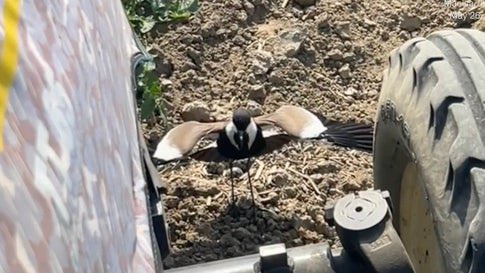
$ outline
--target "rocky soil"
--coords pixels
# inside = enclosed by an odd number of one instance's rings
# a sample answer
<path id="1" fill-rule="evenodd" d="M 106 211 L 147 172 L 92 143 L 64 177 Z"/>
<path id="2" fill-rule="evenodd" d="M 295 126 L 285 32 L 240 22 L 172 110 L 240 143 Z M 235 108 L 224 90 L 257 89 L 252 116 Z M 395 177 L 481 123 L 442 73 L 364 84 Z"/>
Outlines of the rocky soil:
<path id="1" fill-rule="evenodd" d="M 279 106 L 288 103 L 305 107 L 321 113 L 334 120 L 372 123 L 376 113 L 381 77 L 390 51 L 412 37 L 422 36 L 439 29 L 458 27 L 485 27 L 484 21 L 473 23 L 471 18 L 455 19 L 449 14 L 454 11 L 467 12 L 474 8 L 460 3 L 450 7 L 439 1 L 405 1 L 375 0 L 371 1 L 291 0 L 283 8 L 284 0 L 215 0 L 202 2 L 199 12 L 188 22 L 165 25 L 155 30 L 148 40 L 150 52 L 157 55 L 158 70 L 163 87 L 169 127 L 186 120 L 219 120 L 229 117 L 234 109 L 243 106 L 249 108 L 255 116 L 272 111 Z M 324 206 L 346 193 L 372 188 L 372 154 L 329 146 L 316 142 L 292 144 L 280 151 L 257 159 L 250 169 L 259 209 L 255 222 L 251 220 L 249 207 L 250 199 L 245 163 L 236 164 L 234 171 L 237 176 L 236 191 L 243 214 L 240 218 L 233 218 L 227 214 L 230 192 L 227 165 L 186 161 L 161 167 L 160 174 L 165 184 L 164 195 L 174 254 L 165 260 L 166 267 L 174 267 L 255 253 L 258 245 L 285 242 L 288 247 L 321 242 L 335 243 L 335 232 L 324 220 Z M 145 137 L 153 148 L 164 133 L 164 121 L 160 119 L 145 123 Z M 479 8 L 478 13 L 485 16 Z"/>

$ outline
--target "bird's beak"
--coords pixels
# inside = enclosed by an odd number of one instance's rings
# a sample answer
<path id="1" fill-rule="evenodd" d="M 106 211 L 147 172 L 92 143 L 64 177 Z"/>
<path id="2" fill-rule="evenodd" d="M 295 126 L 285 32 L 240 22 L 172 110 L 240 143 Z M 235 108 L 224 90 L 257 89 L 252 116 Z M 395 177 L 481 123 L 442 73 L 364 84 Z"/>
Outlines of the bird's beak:
<path id="1" fill-rule="evenodd" d="M 242 150 L 244 145 L 244 139 L 246 132 L 244 131 L 237 131 L 236 138 L 236 143 L 238 146 L 239 150 Z"/>

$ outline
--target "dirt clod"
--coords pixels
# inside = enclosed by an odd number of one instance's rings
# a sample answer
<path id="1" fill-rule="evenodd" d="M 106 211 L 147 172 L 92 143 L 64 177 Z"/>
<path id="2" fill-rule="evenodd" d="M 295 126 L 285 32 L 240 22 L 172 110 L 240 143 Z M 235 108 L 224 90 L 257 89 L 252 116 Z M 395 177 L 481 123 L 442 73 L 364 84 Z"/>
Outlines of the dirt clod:
<path id="1" fill-rule="evenodd" d="M 316 0 L 295 0 L 296 3 L 303 7 L 305 7 L 310 6 L 315 4 Z"/>
<path id="2" fill-rule="evenodd" d="M 263 50 L 256 50 L 258 51 L 254 51 L 254 57 L 252 65 L 252 70 L 255 75 L 265 75 L 269 70 L 271 68 L 274 66 L 274 58 L 271 53 Z"/>
<path id="3" fill-rule="evenodd" d="M 262 106 L 257 102 L 252 100 L 250 100 L 247 102 L 246 109 L 250 112 L 251 116 L 259 116 L 263 114 Z"/>
<path id="4" fill-rule="evenodd" d="M 349 65 L 348 64 L 344 64 L 338 71 L 340 76 L 344 79 L 350 79 L 352 76 L 351 70 Z"/>
<path id="5" fill-rule="evenodd" d="M 183 120 L 186 121 L 206 121 L 204 122 L 210 121 L 210 110 L 206 103 L 199 101 L 193 101 L 195 102 L 188 103 L 183 106 L 181 114 Z"/>
<path id="6" fill-rule="evenodd" d="M 306 36 L 305 32 L 301 29 L 289 29 L 284 31 L 280 34 L 281 42 L 281 50 L 284 55 L 288 57 L 291 57 L 295 56 L 301 51 L 302 45 L 306 37 Z"/>
<path id="7" fill-rule="evenodd" d="M 263 104 L 266 97 L 266 92 L 264 86 L 265 85 L 252 85 L 250 88 L 248 96 L 248 99 L 251 100 L 255 101 L 261 104 Z"/>
<path id="8" fill-rule="evenodd" d="M 400 28 L 407 31 L 414 31 L 420 28 L 422 23 L 420 18 L 416 16 L 406 15 L 404 15 L 401 23 Z"/>

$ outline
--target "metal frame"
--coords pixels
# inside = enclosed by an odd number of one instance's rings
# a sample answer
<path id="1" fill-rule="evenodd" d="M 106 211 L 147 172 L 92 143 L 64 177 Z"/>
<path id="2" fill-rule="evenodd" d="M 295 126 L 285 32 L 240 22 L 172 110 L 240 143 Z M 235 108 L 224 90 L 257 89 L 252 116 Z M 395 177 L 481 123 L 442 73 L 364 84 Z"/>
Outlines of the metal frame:
<path id="1" fill-rule="evenodd" d="M 358 272 L 363 273 L 411 273 L 415 272 L 404 246 L 392 224 L 392 208 L 388 191 L 363 191 L 355 194 L 350 194 L 337 201 L 335 205 L 326 209 L 326 220 L 330 223 L 335 225 L 338 236 L 342 244 L 342 248 L 332 249 L 325 243 L 286 249 L 284 244 L 277 244 L 260 247 L 257 254 L 167 270 L 166 273 L 187 273 L 191 272 L 204 273 L 330 273 Z"/>

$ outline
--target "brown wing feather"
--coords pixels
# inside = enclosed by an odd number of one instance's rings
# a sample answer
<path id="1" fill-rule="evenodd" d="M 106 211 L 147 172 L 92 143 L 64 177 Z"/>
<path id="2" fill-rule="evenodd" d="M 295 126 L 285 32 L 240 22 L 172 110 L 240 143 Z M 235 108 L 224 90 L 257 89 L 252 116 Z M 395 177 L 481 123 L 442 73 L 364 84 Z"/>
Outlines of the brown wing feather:
<path id="1" fill-rule="evenodd" d="M 289 105 L 279 107 L 275 112 L 257 117 L 254 118 L 254 121 L 259 125 L 263 127 L 266 126 L 277 126 L 289 134 L 293 136 L 298 137 L 303 129 L 304 123 L 301 121 L 307 119 L 310 112 L 303 108 L 295 106 Z"/>
<path id="2" fill-rule="evenodd" d="M 199 140 L 205 136 L 215 133 L 217 133 L 224 129 L 224 128 L 228 121 L 204 123 L 193 121 L 189 121 L 179 125 L 170 130 L 162 139 L 158 145 L 153 157 L 166 161 L 169 161 L 179 159 L 187 155 L 195 146 Z"/>

